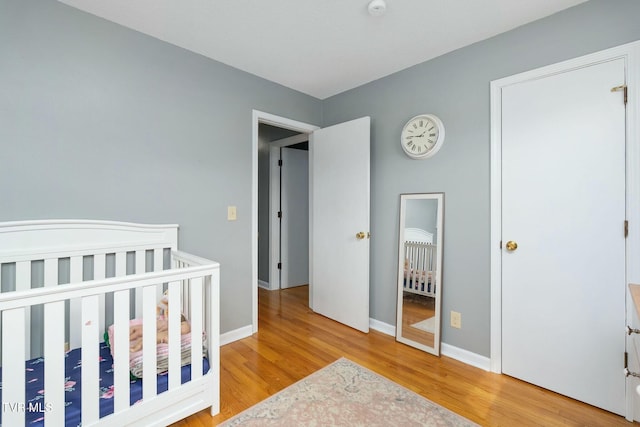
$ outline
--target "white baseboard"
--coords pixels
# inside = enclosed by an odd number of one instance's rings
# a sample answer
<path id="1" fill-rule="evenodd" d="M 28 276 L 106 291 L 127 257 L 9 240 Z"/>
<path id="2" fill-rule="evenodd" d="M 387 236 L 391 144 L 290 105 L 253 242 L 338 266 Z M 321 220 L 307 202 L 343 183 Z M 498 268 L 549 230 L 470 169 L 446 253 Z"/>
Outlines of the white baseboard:
<path id="1" fill-rule="evenodd" d="M 247 325 L 247 326 L 236 329 L 220 335 L 220 346 L 251 336 L 253 333 L 253 329 L 252 325 Z"/>
<path id="2" fill-rule="evenodd" d="M 486 371 L 490 371 L 490 358 L 444 343 L 441 343 L 441 354 L 459 361 Z M 246 326 L 220 335 L 220 345 L 224 345 L 253 335 L 253 329 L 251 325 Z M 370 318 L 370 328 L 380 332 L 391 336 L 395 336 L 395 326 Z"/>
<path id="3" fill-rule="evenodd" d="M 270 286 L 269 282 L 261 280 L 258 280 L 258 286 L 264 288 L 268 290 L 270 290 Z"/>
<path id="4" fill-rule="evenodd" d="M 388 335 L 395 336 L 396 334 L 396 330 L 395 326 L 388 324 L 372 318 L 370 318 L 370 328 L 386 334 Z"/>
<path id="5" fill-rule="evenodd" d="M 490 371 L 490 358 L 483 356 L 477 354 L 445 343 L 441 343 L 441 351 L 442 355 L 452 358 L 469 365 L 482 369 L 486 371 Z"/>
<path id="6" fill-rule="evenodd" d="M 490 359 L 486 357 L 445 343 L 441 343 L 441 351 L 442 355 L 452 358 L 469 365 L 482 369 L 486 371 L 490 371 Z M 388 324 L 372 318 L 370 318 L 370 328 L 389 335 L 394 336 L 396 335 L 395 326 Z"/>

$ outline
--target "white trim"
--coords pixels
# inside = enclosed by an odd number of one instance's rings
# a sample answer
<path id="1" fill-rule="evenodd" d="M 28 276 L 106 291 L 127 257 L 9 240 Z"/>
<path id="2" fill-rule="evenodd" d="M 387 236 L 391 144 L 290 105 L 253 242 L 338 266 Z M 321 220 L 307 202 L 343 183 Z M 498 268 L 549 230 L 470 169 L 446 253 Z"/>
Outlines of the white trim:
<path id="1" fill-rule="evenodd" d="M 487 357 L 459 348 L 449 344 L 442 342 L 440 347 L 441 355 L 452 358 L 468 365 L 476 367 L 485 371 L 490 371 L 490 359 Z M 395 336 L 395 326 L 370 318 L 370 328 L 377 331 L 391 336 Z"/>
<path id="2" fill-rule="evenodd" d="M 396 329 L 394 325 L 389 324 L 372 318 L 370 318 L 369 321 L 370 328 L 379 332 L 395 337 L 396 333 Z"/>
<path id="3" fill-rule="evenodd" d="M 501 308 L 501 252 L 499 245 L 501 238 L 501 123 L 501 91 L 503 87 L 568 71 L 619 58 L 624 58 L 626 66 L 628 92 L 627 117 L 627 169 L 626 173 L 627 191 L 626 197 L 627 201 L 626 215 L 630 225 L 627 241 L 627 282 L 640 282 L 640 264 L 631 261 L 640 258 L 640 216 L 640 185 L 638 181 L 640 173 L 640 132 L 637 119 L 640 108 L 640 41 L 627 44 L 493 81 L 490 85 L 491 99 L 491 251 L 491 321 L 490 368 L 492 372 L 501 373 Z M 633 393 L 627 380 L 626 419 L 631 420 L 633 416 Z M 631 308 L 629 300 L 627 296 L 627 314 Z"/>
<path id="4" fill-rule="evenodd" d="M 299 143 L 308 142 L 309 138 L 308 133 L 301 133 L 293 136 L 270 142 L 270 147 L 280 148 L 298 144 Z"/>
<path id="5" fill-rule="evenodd" d="M 252 298 L 252 332 L 255 333 L 258 329 L 258 220 L 258 152 L 259 124 L 262 123 L 303 133 L 310 133 L 320 128 L 319 127 L 309 124 L 293 120 L 257 110 L 252 110 L 252 173 L 251 196 L 251 281 L 252 290 L 251 292 Z"/>
<path id="6" fill-rule="evenodd" d="M 249 337 L 253 334 L 253 325 L 246 325 L 246 326 L 230 331 L 220 335 L 220 344 L 221 346 Z"/>
<path id="7" fill-rule="evenodd" d="M 441 345 L 441 354 L 459 361 L 466 364 L 476 367 L 485 371 L 490 371 L 490 359 L 486 357 L 448 344 L 443 342 Z"/>
<path id="8" fill-rule="evenodd" d="M 258 280 L 258 286 L 265 289 L 270 290 L 271 290 L 269 282 L 261 280 Z"/>
<path id="9" fill-rule="evenodd" d="M 629 222 L 629 234 L 626 241 L 627 245 L 627 283 L 640 283 L 640 265 L 635 261 L 640 255 L 640 206 L 640 146 L 640 127 L 637 119 L 640 114 L 640 83 L 638 77 L 640 73 L 640 43 L 636 42 L 630 45 L 627 66 L 627 72 L 628 100 L 626 112 L 627 116 L 627 144 L 626 148 L 627 174 L 627 198 L 626 215 Z M 636 382 L 628 379 L 626 392 L 628 397 L 626 419 L 630 421 L 637 419 L 633 414 L 640 414 L 634 407 L 639 407 L 640 399 L 635 389 Z M 631 324 L 635 308 L 629 294 L 627 292 L 627 324 Z M 634 348 L 631 337 L 627 335 L 627 351 L 634 353 Z M 636 353 L 630 357 L 637 357 Z"/>

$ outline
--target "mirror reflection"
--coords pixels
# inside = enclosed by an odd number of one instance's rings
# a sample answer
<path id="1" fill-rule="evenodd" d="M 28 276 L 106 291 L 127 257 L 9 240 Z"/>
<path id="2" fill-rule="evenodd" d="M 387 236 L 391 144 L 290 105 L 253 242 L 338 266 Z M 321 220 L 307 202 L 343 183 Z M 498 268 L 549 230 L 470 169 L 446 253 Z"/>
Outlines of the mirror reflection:
<path id="1" fill-rule="evenodd" d="M 444 193 L 424 193 L 422 194 L 401 194 L 400 206 L 399 254 L 398 259 L 398 299 L 396 333 L 396 340 L 436 355 L 440 353 L 440 328 L 441 324 L 440 301 L 442 281 L 443 205 Z"/>

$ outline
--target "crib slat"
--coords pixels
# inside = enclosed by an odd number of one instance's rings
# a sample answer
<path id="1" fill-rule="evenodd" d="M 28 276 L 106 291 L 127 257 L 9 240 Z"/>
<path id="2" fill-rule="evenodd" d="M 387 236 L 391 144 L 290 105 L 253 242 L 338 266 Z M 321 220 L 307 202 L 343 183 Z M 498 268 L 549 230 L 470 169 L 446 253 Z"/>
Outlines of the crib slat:
<path id="1" fill-rule="evenodd" d="M 99 418 L 99 350 L 98 341 L 99 337 L 98 308 L 99 301 L 97 296 L 90 296 L 81 299 L 82 351 L 82 370 L 81 374 L 82 382 L 82 425 L 88 425 Z"/>
<path id="2" fill-rule="evenodd" d="M 135 254 L 135 268 L 136 274 L 141 274 L 145 272 L 146 266 L 146 250 L 138 250 Z M 135 308 L 136 306 L 135 315 L 136 318 L 140 318 L 142 315 L 142 290 L 139 288 L 137 288 L 135 294 Z"/>
<path id="3" fill-rule="evenodd" d="M 22 291 L 31 289 L 31 261 L 21 261 L 16 263 L 15 268 L 15 291 Z M 29 358 L 31 354 L 30 342 L 31 344 L 31 330 L 29 326 L 25 331 L 25 352 Z M 25 310 L 25 325 L 31 325 L 31 310 Z"/>
<path id="4" fill-rule="evenodd" d="M 105 278 L 106 274 L 106 253 L 101 253 L 99 254 L 94 254 L 93 259 L 93 280 L 101 280 Z M 106 323 L 105 319 L 106 313 L 105 314 L 106 300 L 105 295 L 101 294 L 99 297 L 99 331 L 106 331 Z"/>
<path id="5" fill-rule="evenodd" d="M 118 277 L 125 276 L 126 274 L 126 260 L 127 256 L 126 252 L 119 252 L 115 254 L 115 276 Z"/>
<path id="6" fill-rule="evenodd" d="M 16 262 L 15 269 L 15 274 L 16 278 L 15 289 L 17 291 L 22 291 L 27 290 L 31 288 L 31 261 L 22 261 Z"/>
<path id="7" fill-rule="evenodd" d="M 65 354 L 64 350 L 65 344 L 65 305 L 64 301 L 56 302 L 45 304 L 44 309 L 44 355 L 46 360 L 44 378 L 45 388 L 45 408 L 51 409 L 45 413 L 45 425 L 64 425 L 65 413 Z"/>
<path id="8" fill-rule="evenodd" d="M 153 254 L 154 256 L 153 271 L 162 271 L 164 268 L 164 262 L 163 249 L 159 248 L 158 249 L 154 249 Z"/>
<path id="9" fill-rule="evenodd" d="M 153 254 L 154 258 L 153 267 L 153 271 L 164 271 L 164 251 L 161 247 L 160 249 L 154 249 Z M 156 290 L 156 301 L 159 301 L 162 297 L 163 293 L 163 289 L 159 286 Z"/>
<path id="10" fill-rule="evenodd" d="M 193 380 L 202 377 L 202 353 L 203 343 L 202 339 L 203 321 L 203 306 L 202 302 L 203 288 L 203 277 L 190 279 L 190 300 L 191 344 L 191 379 Z"/>
<path id="11" fill-rule="evenodd" d="M 54 286 L 58 285 L 58 258 L 54 258 L 50 259 L 44 259 L 44 286 Z"/>
<path id="12" fill-rule="evenodd" d="M 143 287 L 143 375 L 144 378 L 155 379 L 157 374 L 157 332 L 156 309 L 156 285 Z M 157 383 L 154 379 L 150 381 L 143 381 L 143 399 L 150 399 L 157 395 Z"/>
<path id="13" fill-rule="evenodd" d="M 69 321 L 71 326 L 69 339 L 70 343 L 70 348 L 77 348 L 81 346 L 82 341 L 81 332 L 77 325 L 79 325 L 82 318 L 81 308 L 81 301 L 78 299 L 72 299 L 70 302 L 70 306 Z M 83 261 L 81 256 L 75 256 L 70 258 L 70 283 L 77 283 L 82 282 Z"/>
<path id="14" fill-rule="evenodd" d="M 3 376 L 2 381 L 2 392 L 3 424 L 7 426 L 12 426 L 25 425 L 25 411 L 19 409 L 18 405 L 25 405 L 25 362 L 26 358 L 25 349 L 25 312 L 24 308 L 16 308 L 18 309 L 7 310 L 2 313 L 4 326 L 2 337 L 2 346 L 5 350 L 11 348 L 11 351 L 4 351 L 2 355 Z"/>
<path id="15" fill-rule="evenodd" d="M 114 352 L 114 413 L 125 410 L 130 406 L 129 345 L 129 304 L 130 294 L 129 290 L 120 291 L 114 292 L 114 326 L 112 347 Z"/>
<path id="16" fill-rule="evenodd" d="M 181 315 L 180 306 L 180 282 L 171 282 L 168 286 L 168 302 L 169 342 L 169 357 L 168 388 L 172 389 L 180 386 L 181 382 L 181 329 L 180 331 L 181 324 L 180 319 Z"/>

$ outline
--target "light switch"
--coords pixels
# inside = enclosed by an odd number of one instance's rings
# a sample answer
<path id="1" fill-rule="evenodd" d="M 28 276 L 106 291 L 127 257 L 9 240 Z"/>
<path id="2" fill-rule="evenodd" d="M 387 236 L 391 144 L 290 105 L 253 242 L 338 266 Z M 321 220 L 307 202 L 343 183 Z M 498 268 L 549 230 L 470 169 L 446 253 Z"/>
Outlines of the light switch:
<path id="1" fill-rule="evenodd" d="M 235 221 L 237 218 L 236 206 L 228 206 L 228 214 L 227 216 L 229 221 Z"/>

